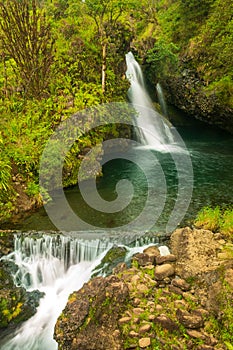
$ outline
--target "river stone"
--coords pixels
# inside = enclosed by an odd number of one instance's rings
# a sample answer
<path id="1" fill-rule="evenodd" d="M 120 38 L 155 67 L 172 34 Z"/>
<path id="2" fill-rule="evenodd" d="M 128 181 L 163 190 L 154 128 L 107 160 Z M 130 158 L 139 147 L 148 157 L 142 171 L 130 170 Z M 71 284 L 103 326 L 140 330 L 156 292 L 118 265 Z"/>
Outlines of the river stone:
<path id="1" fill-rule="evenodd" d="M 151 340 L 148 336 L 147 338 L 143 338 L 139 339 L 139 344 L 140 348 L 145 348 L 149 346 L 150 346 L 151 342 Z"/>
<path id="2" fill-rule="evenodd" d="M 175 270 L 173 266 L 170 264 L 162 264 L 164 265 L 159 265 L 155 267 L 155 279 L 160 281 L 164 279 L 165 277 L 169 277 L 174 275 L 175 274 Z"/>

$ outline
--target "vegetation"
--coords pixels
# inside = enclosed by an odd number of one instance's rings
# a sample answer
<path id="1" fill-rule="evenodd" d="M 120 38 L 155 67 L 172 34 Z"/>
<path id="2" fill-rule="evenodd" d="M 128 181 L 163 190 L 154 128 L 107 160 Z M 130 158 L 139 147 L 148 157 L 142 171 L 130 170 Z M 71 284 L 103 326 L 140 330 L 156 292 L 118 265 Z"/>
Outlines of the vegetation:
<path id="1" fill-rule="evenodd" d="M 198 214 L 196 219 L 194 223 L 198 228 L 202 228 L 210 230 L 214 232 L 221 232 L 226 235 L 226 236 L 232 240 L 233 240 L 233 209 L 231 208 L 222 209 L 218 206 L 214 208 L 208 207 L 204 207 Z"/>
<path id="2" fill-rule="evenodd" d="M 1 113 L 0 128 L 0 150 L 1 154 L 0 169 L 0 218 L 7 218 L 17 205 L 19 194 L 18 181 L 23 192 L 37 203 L 41 202 L 38 183 L 39 160 L 48 139 L 60 122 L 74 113 L 88 107 L 106 102 L 121 101 L 125 99 L 128 83 L 124 78 L 125 66 L 125 53 L 132 48 L 138 58 L 144 65 L 149 80 L 152 84 L 178 74 L 185 67 L 193 70 L 204 83 L 206 94 L 215 94 L 221 103 L 231 108 L 233 104 L 232 65 L 231 61 L 232 43 L 232 18 L 233 6 L 230 0 L 207 0 L 201 3 L 196 0 L 189 1 L 179 0 L 131 0 L 126 2 L 119 0 L 100 1 L 26 0 L 0 0 L 0 109 Z M 118 136 L 119 132 L 114 125 L 100 128 L 82 136 L 76 144 L 67 158 L 64 171 L 64 186 L 74 185 L 81 156 L 91 147 L 110 135 Z"/>

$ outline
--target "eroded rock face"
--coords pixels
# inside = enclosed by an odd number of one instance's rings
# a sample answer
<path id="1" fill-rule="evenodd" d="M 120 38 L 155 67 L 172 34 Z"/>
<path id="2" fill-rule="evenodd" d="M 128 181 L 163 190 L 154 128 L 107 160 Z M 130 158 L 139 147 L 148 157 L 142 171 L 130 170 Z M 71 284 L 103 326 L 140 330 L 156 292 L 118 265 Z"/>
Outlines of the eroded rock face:
<path id="1" fill-rule="evenodd" d="M 70 349 L 84 350 L 93 349 L 114 350 L 122 349 L 122 345 L 118 330 L 118 315 L 122 313 L 125 307 L 125 303 L 129 294 L 126 284 L 116 276 L 110 276 L 106 278 L 97 277 L 88 282 L 78 292 L 74 292 L 70 297 L 68 302 L 57 322 L 55 329 L 55 338 L 59 344 L 59 349 L 66 350 Z"/>
<path id="2" fill-rule="evenodd" d="M 177 257 L 176 268 L 176 273 L 186 278 L 191 276 L 193 277 L 199 275 L 204 272 L 205 273 L 215 270 L 220 264 L 219 260 L 216 258 L 220 248 L 220 245 L 211 231 L 200 229 L 193 229 L 186 227 L 187 228 L 178 229 L 172 233 L 170 241 L 172 253 Z"/>
<path id="3" fill-rule="evenodd" d="M 226 130 L 233 133 L 233 120 L 232 116 L 233 112 L 228 106 L 222 104 L 220 100 L 213 94 L 207 94 L 202 83 L 195 73 L 189 69 L 185 69 L 179 77 L 172 77 L 172 79 L 168 79 L 165 84 L 166 96 L 169 102 L 190 115 L 207 123 L 215 125 L 222 129 Z"/>

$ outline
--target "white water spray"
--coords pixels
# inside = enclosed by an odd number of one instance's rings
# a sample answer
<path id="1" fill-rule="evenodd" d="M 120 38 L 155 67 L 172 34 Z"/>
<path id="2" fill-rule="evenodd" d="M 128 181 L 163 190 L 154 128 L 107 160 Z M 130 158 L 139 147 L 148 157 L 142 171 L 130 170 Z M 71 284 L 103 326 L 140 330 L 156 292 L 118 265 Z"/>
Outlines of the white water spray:
<path id="1" fill-rule="evenodd" d="M 49 235 L 43 234 L 40 238 L 35 238 L 28 236 L 15 236 L 15 250 L 7 256 L 3 257 L 4 260 L 10 261 L 17 265 L 18 269 L 14 275 L 14 280 L 16 285 L 24 287 L 28 291 L 38 290 L 44 293 L 44 297 L 41 298 L 37 313 L 24 323 L 16 332 L 6 339 L 0 344 L 1 350 L 56 350 L 58 346 L 56 342 L 53 338 L 54 329 L 56 322 L 67 302 L 69 295 L 74 291 L 78 290 L 90 279 L 92 272 L 99 264 L 106 253 L 120 238 L 114 240 L 112 236 L 92 239 L 83 239 L 60 235 Z M 142 246 L 140 246 L 140 239 L 135 241 L 135 248 L 128 248 L 128 257 L 137 252 L 142 250 L 152 244 L 154 238 L 150 238 L 147 243 L 143 239 Z M 131 234 L 128 239 L 133 239 Z"/>
<path id="2" fill-rule="evenodd" d="M 156 111 L 155 111 L 151 100 L 146 90 L 142 71 L 140 66 L 130 51 L 126 56 L 126 60 L 127 68 L 126 75 L 131 84 L 128 94 L 130 101 L 133 105 L 137 113 L 135 117 L 135 125 L 139 128 L 139 132 L 140 142 L 145 144 L 152 148 L 159 150 L 164 150 L 164 146 L 173 142 L 174 142 L 172 133 L 171 132 L 169 122 L 164 118 Z"/>
<path id="3" fill-rule="evenodd" d="M 68 297 L 74 290 L 78 290 L 90 279 L 92 271 L 99 263 L 108 250 L 112 245 L 111 241 L 73 239 L 63 236 L 55 236 L 43 235 L 41 238 L 35 239 L 28 237 L 23 238 L 19 237 L 15 237 L 15 251 L 4 259 L 14 262 L 18 267 L 17 271 L 14 276 L 15 283 L 16 285 L 25 287 L 27 291 L 38 290 L 45 293 L 45 296 L 40 300 L 40 304 L 35 315 L 28 320 L 19 328 L 11 339 L 1 346 L 1 350 L 57 350 L 57 344 L 53 339 L 54 328 L 56 321 L 66 304 Z"/>
<path id="4" fill-rule="evenodd" d="M 168 117 L 167 105 L 165 100 L 163 90 L 161 85 L 159 84 L 161 83 L 157 83 L 156 86 L 157 95 L 159 103 L 161 110 L 161 114 L 162 112 L 163 116 Z"/>

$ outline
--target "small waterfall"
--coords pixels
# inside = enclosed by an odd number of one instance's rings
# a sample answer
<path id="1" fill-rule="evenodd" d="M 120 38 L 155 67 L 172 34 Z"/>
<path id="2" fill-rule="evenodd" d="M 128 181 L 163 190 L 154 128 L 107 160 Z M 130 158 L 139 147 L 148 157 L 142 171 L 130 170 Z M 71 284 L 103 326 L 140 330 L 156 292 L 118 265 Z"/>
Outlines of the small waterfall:
<path id="1" fill-rule="evenodd" d="M 14 252 L 2 258 L 14 263 L 17 267 L 17 271 L 14 275 L 15 284 L 24 287 L 29 291 L 37 289 L 46 295 L 41 298 L 37 313 L 28 320 L 12 335 L 10 341 L 7 337 L 0 346 L 2 350 L 57 350 L 57 344 L 53 339 L 54 328 L 56 321 L 66 304 L 68 297 L 74 290 L 78 290 L 90 279 L 93 269 L 97 266 L 112 244 L 109 240 L 93 239 L 95 240 L 85 240 L 58 235 L 43 235 L 39 238 L 15 236 L 15 248 Z"/>
<path id="2" fill-rule="evenodd" d="M 140 142 L 153 148 L 159 150 L 163 149 L 163 145 L 170 144 L 173 142 L 173 136 L 170 130 L 170 126 L 168 121 L 164 118 L 156 111 L 155 111 L 151 100 L 146 90 L 142 71 L 140 66 L 130 51 L 126 56 L 126 62 L 127 66 L 126 77 L 130 81 L 131 85 L 128 94 L 130 101 L 133 105 L 136 111 L 135 120 L 135 125 L 139 128 L 139 132 Z"/>
<path id="3" fill-rule="evenodd" d="M 124 237 L 119 237 L 119 233 L 116 235 L 103 235 L 98 238 L 86 234 L 89 238 L 83 239 L 75 233 L 74 237 L 71 232 L 69 236 L 57 234 L 50 235 L 44 234 L 37 238 L 21 234 L 15 236 L 15 248 L 13 252 L 6 256 L 2 257 L 3 260 L 9 261 L 18 266 L 14 275 L 14 280 L 16 285 L 25 287 L 29 292 L 36 289 L 44 293 L 44 297 L 40 299 L 40 304 L 35 315 L 21 325 L 11 336 L 1 340 L 0 345 L 1 350 L 57 350 L 57 344 L 53 338 L 54 327 L 57 319 L 66 305 L 68 297 L 73 291 L 78 290 L 91 278 L 92 272 L 100 263 L 102 259 L 110 248 L 115 244 L 123 245 L 120 243 Z M 125 241 L 132 247 L 127 247 L 129 256 L 138 251 L 142 251 L 146 247 L 152 244 L 158 244 L 161 240 L 156 236 L 140 237 L 135 236 L 135 241 L 131 241 L 134 237 L 130 234 L 125 236 Z"/>
<path id="4" fill-rule="evenodd" d="M 159 103 L 161 110 L 161 114 L 162 112 L 163 116 L 168 117 L 167 105 L 165 100 L 162 88 L 159 82 L 158 84 L 157 82 L 156 87 L 157 95 Z"/>

